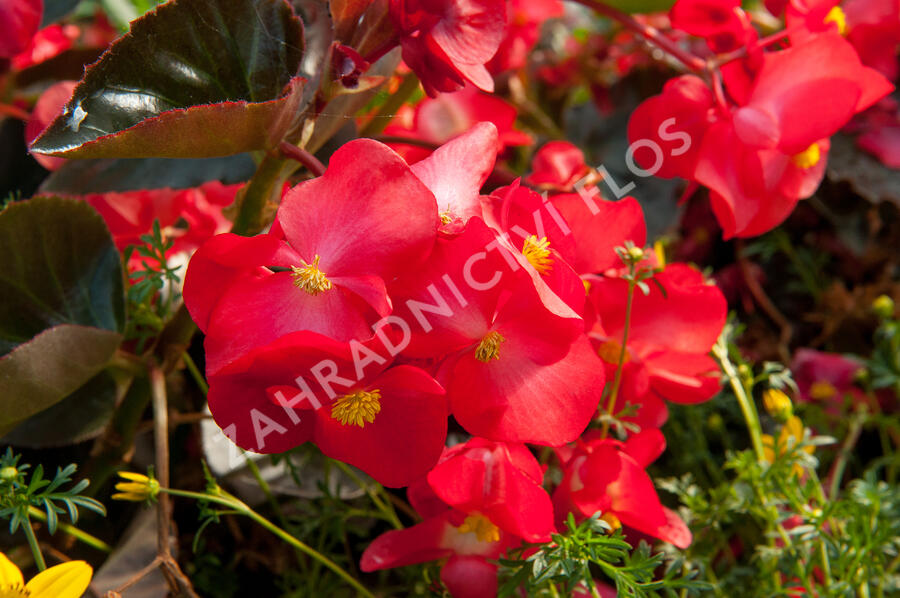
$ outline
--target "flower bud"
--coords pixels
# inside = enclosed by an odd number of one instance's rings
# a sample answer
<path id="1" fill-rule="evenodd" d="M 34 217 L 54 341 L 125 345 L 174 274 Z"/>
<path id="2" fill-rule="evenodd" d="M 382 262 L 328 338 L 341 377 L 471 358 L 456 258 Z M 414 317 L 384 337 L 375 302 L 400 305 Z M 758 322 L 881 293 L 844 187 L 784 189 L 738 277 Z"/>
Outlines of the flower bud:
<path id="1" fill-rule="evenodd" d="M 763 394 L 763 405 L 768 413 L 780 421 L 785 421 L 789 419 L 793 413 L 791 400 L 783 391 L 776 389 L 768 389 Z"/>
<path id="2" fill-rule="evenodd" d="M 872 310 L 880 319 L 889 319 L 893 317 L 895 308 L 895 304 L 891 297 L 885 295 L 881 295 L 872 302 Z"/>
<path id="3" fill-rule="evenodd" d="M 10 481 L 14 479 L 18 476 L 18 472 L 17 468 L 10 466 L 0 468 L 0 480 L 5 481 Z"/>
<path id="4" fill-rule="evenodd" d="M 132 472 L 119 472 L 118 476 L 127 481 L 116 483 L 115 488 L 118 492 L 112 495 L 112 499 L 136 502 L 142 502 L 153 499 L 159 494 L 160 488 L 159 482 L 154 478 L 145 475 Z"/>

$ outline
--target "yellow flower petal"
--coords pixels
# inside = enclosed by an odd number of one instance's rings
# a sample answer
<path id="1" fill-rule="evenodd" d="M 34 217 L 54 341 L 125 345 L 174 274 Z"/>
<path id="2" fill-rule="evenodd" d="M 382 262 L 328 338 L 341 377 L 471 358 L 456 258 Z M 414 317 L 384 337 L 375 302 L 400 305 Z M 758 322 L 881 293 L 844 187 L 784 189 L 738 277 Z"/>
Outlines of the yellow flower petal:
<path id="1" fill-rule="evenodd" d="M 27 583 L 26 588 L 31 598 L 81 598 L 84 593 L 89 586 L 93 571 L 89 564 L 83 561 L 71 561 L 47 569 L 37 575 Z"/>
<path id="2" fill-rule="evenodd" d="M 14 564 L 0 551 L 0 587 L 9 586 L 14 587 L 18 585 L 24 585 L 24 579 L 22 574 L 18 567 Z"/>
<path id="3" fill-rule="evenodd" d="M 136 482 L 148 483 L 149 479 L 148 476 L 138 473 L 125 471 L 121 471 L 117 474 L 122 478 Z"/>

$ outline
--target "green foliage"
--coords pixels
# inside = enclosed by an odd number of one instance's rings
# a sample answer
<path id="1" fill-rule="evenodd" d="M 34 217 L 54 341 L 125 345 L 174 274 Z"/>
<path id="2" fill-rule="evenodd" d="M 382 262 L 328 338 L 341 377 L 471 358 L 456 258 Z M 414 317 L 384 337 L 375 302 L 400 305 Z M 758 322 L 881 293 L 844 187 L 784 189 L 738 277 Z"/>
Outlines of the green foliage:
<path id="1" fill-rule="evenodd" d="M 95 158 L 185 157 L 194 158 L 228 155 L 276 146 L 301 108 L 303 80 L 297 77 L 304 51 L 303 25 L 287 3 L 277 0 L 212 0 L 200 2 L 172 0 L 131 23 L 130 33 L 114 42 L 100 60 L 89 67 L 62 114 L 33 142 L 32 151 L 68 157 Z M 104 0 L 106 8 L 122 5 L 120 0 Z"/>
<path id="2" fill-rule="evenodd" d="M 88 203 L 53 197 L 40 197 L 8 205 L 0 214 L 0 294 L 3 298 L 0 314 L 0 433 L 6 433 L 27 418 L 58 403 L 81 388 L 104 369 L 120 344 L 124 318 L 124 299 L 120 258 L 104 221 Z"/>
<path id="3" fill-rule="evenodd" d="M 142 348 L 147 340 L 157 335 L 172 312 L 173 305 L 177 304 L 180 295 L 177 290 L 180 280 L 178 273 L 182 266 L 170 267 L 166 255 L 173 245 L 174 241 L 163 237 L 158 220 L 154 220 L 151 234 L 140 236 L 143 245 L 128 246 L 124 254 L 124 260 L 127 264 L 136 253 L 142 266 L 129 274 L 130 285 L 127 291 L 129 318 L 126 334 L 127 339 L 138 339 L 138 353 Z"/>
<path id="4" fill-rule="evenodd" d="M 0 518 L 10 519 L 10 533 L 14 533 L 22 526 L 29 526 L 29 508 L 33 507 L 42 510 L 46 515 L 48 531 L 52 534 L 57 530 L 59 514 L 68 513 L 70 520 L 77 524 L 79 506 L 104 516 L 106 512 L 105 507 L 98 501 L 80 494 L 89 486 L 89 480 L 83 479 L 64 491 L 61 487 L 72 482 L 72 476 L 78 468 L 74 463 L 63 468 L 59 468 L 52 479 L 45 478 L 42 465 L 38 465 L 28 476 L 29 464 L 20 463 L 21 455 L 17 455 L 8 447 L 6 453 L 0 457 Z"/>
<path id="5" fill-rule="evenodd" d="M 636 598 L 660 596 L 699 595 L 700 591 L 710 588 L 708 583 L 694 579 L 697 572 L 685 568 L 681 558 L 667 559 L 663 553 L 651 553 L 649 546 L 643 542 L 635 550 L 624 540 L 620 529 L 610 535 L 611 528 L 597 513 L 580 524 L 576 524 L 571 512 L 566 523 L 567 531 L 563 534 L 553 534 L 551 542 L 541 545 L 528 545 L 513 552 L 512 557 L 499 560 L 502 566 L 501 575 L 506 578 L 498 593 L 502 597 L 516 595 L 520 588 L 526 589 L 529 596 L 537 596 L 548 586 L 562 586 L 566 595 L 570 595 L 580 586 L 591 588 L 599 572 L 615 584 L 619 596 Z M 537 549 L 532 555 L 524 556 L 531 549 Z"/>
<path id="6" fill-rule="evenodd" d="M 869 381 L 873 389 L 890 388 L 900 395 L 900 320 L 893 317 L 883 318 L 874 336 L 874 348 L 871 356 L 866 364 L 869 374 Z"/>

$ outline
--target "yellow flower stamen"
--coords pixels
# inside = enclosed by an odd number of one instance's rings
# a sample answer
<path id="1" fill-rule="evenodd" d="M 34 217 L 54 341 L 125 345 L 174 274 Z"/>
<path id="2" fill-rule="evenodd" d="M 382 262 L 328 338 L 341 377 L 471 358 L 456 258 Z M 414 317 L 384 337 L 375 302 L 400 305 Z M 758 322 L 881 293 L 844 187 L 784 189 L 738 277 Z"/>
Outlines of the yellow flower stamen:
<path id="1" fill-rule="evenodd" d="M 620 519 L 612 513 L 606 512 L 601 515 L 600 519 L 606 522 L 611 528 L 612 532 L 622 527 Z"/>
<path id="2" fill-rule="evenodd" d="M 821 151 L 817 143 L 812 143 L 807 149 L 792 156 L 791 160 L 797 167 L 805 170 L 813 167 L 821 160 Z"/>
<path id="3" fill-rule="evenodd" d="M 310 264 L 303 261 L 303 267 L 291 266 L 293 282 L 298 287 L 302 289 L 311 295 L 316 295 L 332 288 L 332 283 L 318 267 L 320 259 L 320 255 L 315 255 L 313 262 Z"/>
<path id="4" fill-rule="evenodd" d="M 456 529 L 460 533 L 474 533 L 479 541 L 484 542 L 497 542 L 500 538 L 500 532 L 499 528 L 483 515 L 476 513 L 467 516 L 462 524 Z"/>
<path id="5" fill-rule="evenodd" d="M 476 349 L 475 354 L 476 359 L 486 363 L 494 359 L 499 359 L 499 347 L 502 342 L 505 342 L 505 338 L 499 332 L 493 331 L 487 334 L 482 340 Z"/>
<path id="6" fill-rule="evenodd" d="M 344 396 L 336 400 L 332 408 L 331 415 L 343 425 L 356 425 L 362 428 L 367 423 L 372 423 L 381 409 L 380 401 L 381 397 L 380 391 L 376 389 L 369 391 L 358 391 Z"/>
<path id="7" fill-rule="evenodd" d="M 446 210 L 439 213 L 439 217 L 442 225 L 450 224 L 453 220 L 450 210 Z"/>
<path id="8" fill-rule="evenodd" d="M 533 267 L 541 274 L 545 274 L 552 270 L 553 261 L 549 249 L 549 242 L 545 236 L 538 239 L 536 235 L 531 235 L 525 239 L 522 250 L 522 253 Z"/>
<path id="9" fill-rule="evenodd" d="M 835 6 L 829 11 L 824 19 L 824 23 L 836 23 L 838 31 L 840 35 L 846 35 L 847 30 L 846 19 L 846 15 L 840 6 Z"/>
<path id="10" fill-rule="evenodd" d="M 653 249 L 657 262 L 657 267 L 664 268 L 666 264 L 666 258 L 665 245 L 662 240 L 658 240 L 653 244 Z"/>
<path id="11" fill-rule="evenodd" d="M 819 400 L 829 400 L 836 396 L 838 392 L 835 386 L 830 382 L 822 380 L 814 382 L 810 387 L 809 394 L 812 399 Z"/>
<path id="12" fill-rule="evenodd" d="M 606 362 L 612 364 L 618 364 L 620 358 L 622 354 L 622 345 L 618 342 L 614 340 L 608 340 L 600 345 L 597 351 L 598 355 Z M 629 354 L 626 350 L 624 357 L 623 364 L 628 362 L 630 358 Z"/>
<path id="13" fill-rule="evenodd" d="M 142 502 L 153 499 L 159 494 L 160 488 L 159 482 L 154 478 L 141 474 L 133 472 L 119 472 L 118 476 L 127 481 L 116 483 L 115 488 L 118 492 L 112 495 L 112 499 L 136 502 Z"/>

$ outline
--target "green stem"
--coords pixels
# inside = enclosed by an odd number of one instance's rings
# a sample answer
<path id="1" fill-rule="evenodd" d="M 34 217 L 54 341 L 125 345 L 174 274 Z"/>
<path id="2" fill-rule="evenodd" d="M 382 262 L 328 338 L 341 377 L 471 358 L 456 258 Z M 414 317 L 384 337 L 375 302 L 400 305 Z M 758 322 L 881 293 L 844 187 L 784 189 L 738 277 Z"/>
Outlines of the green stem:
<path id="1" fill-rule="evenodd" d="M 623 333 L 618 361 L 613 384 L 607 402 L 605 409 L 605 413 L 608 417 L 612 417 L 616 404 L 617 396 L 621 383 L 624 365 L 627 354 L 627 344 L 629 333 L 633 302 L 634 290 L 637 283 L 632 276 L 628 281 L 626 308 Z M 601 433 L 602 437 L 606 437 L 610 426 L 609 418 L 603 420 Z"/>
<path id="2" fill-rule="evenodd" d="M 387 505 L 377 494 L 376 490 L 373 490 L 370 485 L 363 480 L 346 464 L 340 461 L 331 460 L 343 473 L 349 477 L 362 489 L 363 489 L 372 501 L 384 515 L 389 522 L 397 529 L 403 529 L 404 527 L 400 521 L 393 507 L 388 501 Z"/>
<path id="3" fill-rule="evenodd" d="M 185 365 L 195 382 L 202 392 L 205 397 L 208 394 L 209 386 L 200 370 L 194 361 L 186 351 L 181 355 Z"/>
<path id="4" fill-rule="evenodd" d="M 755 404 L 752 400 L 739 374 L 728 356 L 727 342 L 722 336 L 713 347 L 712 351 L 729 381 L 731 387 L 737 399 L 749 431 L 753 447 L 758 461 L 766 461 L 762 438 L 762 431 L 758 413 Z"/>
<path id="5" fill-rule="evenodd" d="M 266 207 L 270 199 L 274 197 L 284 179 L 283 168 L 288 159 L 281 157 L 276 151 L 266 155 L 246 188 L 236 217 L 231 232 L 240 235 L 249 236 L 259 233 L 265 226 L 264 216 Z"/>
<path id="6" fill-rule="evenodd" d="M 337 575 L 355 589 L 359 594 L 368 598 L 376 597 L 342 568 L 330 559 L 274 524 L 257 513 L 250 507 L 238 499 L 224 492 L 220 494 L 209 494 L 166 488 L 160 490 L 171 495 L 194 499 L 200 501 L 212 502 L 232 509 L 246 516 L 290 545 L 319 562 Z"/>
<path id="7" fill-rule="evenodd" d="M 379 110 L 363 128 L 360 132 L 360 137 L 369 137 L 380 134 L 390 122 L 403 105 L 419 87 L 419 81 L 415 74 L 411 72 L 405 76 L 396 92 L 390 95 Z"/>
<path id="8" fill-rule="evenodd" d="M 57 528 L 69 535 L 85 544 L 105 553 L 112 553 L 113 547 L 98 538 L 89 534 L 70 524 L 61 521 L 57 523 Z M 42 511 L 33 506 L 29 506 L 28 511 L 28 515 L 42 522 L 46 522 L 46 514 Z"/>
<path id="9" fill-rule="evenodd" d="M 42 554 L 28 515 L 24 519 L 23 530 L 26 535 L 28 543 L 34 558 L 37 567 L 39 571 L 43 571 L 47 569 L 46 563 Z"/>
<path id="10" fill-rule="evenodd" d="M 833 501 L 837 498 L 848 459 L 861 434 L 864 423 L 868 416 L 865 410 L 861 408 L 851 420 L 848 432 L 840 451 L 831 469 L 828 495 Z"/>
<path id="11" fill-rule="evenodd" d="M 272 509 L 279 522 L 282 526 L 287 527 L 287 523 L 282 511 L 269 485 L 262 476 L 261 472 L 255 462 L 245 451 L 244 455 L 247 467 L 253 476 L 259 487 L 265 496 L 267 501 Z"/>

